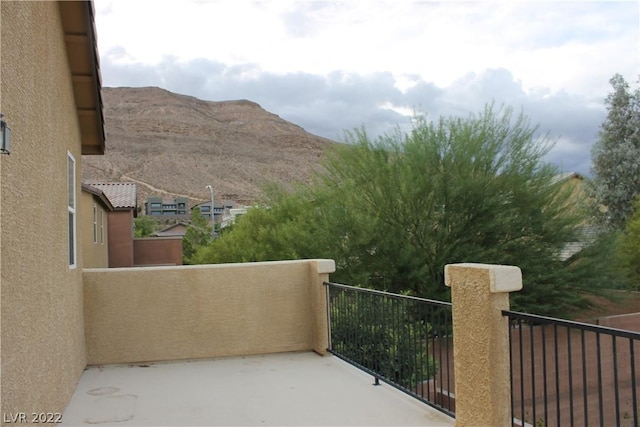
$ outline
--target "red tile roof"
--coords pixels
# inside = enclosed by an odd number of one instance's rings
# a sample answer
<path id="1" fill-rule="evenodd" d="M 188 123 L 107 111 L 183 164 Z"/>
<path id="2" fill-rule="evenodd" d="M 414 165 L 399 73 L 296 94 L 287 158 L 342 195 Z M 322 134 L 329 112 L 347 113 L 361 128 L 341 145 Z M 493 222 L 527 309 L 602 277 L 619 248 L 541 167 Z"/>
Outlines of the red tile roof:
<path id="1" fill-rule="evenodd" d="M 135 183 L 119 182 L 112 182 L 110 183 L 89 183 L 89 185 L 98 189 L 102 190 L 115 209 L 128 209 L 126 208 L 136 209 L 137 205 L 137 192 Z"/>

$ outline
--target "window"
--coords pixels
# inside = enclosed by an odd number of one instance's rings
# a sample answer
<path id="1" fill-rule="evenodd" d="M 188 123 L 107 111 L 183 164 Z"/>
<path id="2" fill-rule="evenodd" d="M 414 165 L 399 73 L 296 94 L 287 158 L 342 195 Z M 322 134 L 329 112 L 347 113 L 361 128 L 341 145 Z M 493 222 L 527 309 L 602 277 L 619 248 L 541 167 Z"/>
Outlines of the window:
<path id="1" fill-rule="evenodd" d="M 93 244 L 97 243 L 98 239 L 98 225 L 97 221 L 98 217 L 97 212 L 97 207 L 94 203 L 93 206 Z"/>
<path id="2" fill-rule="evenodd" d="M 104 244 L 104 212 L 101 208 L 100 213 L 100 244 Z"/>
<path id="3" fill-rule="evenodd" d="M 161 203 L 156 202 L 152 202 L 151 204 L 151 208 L 161 208 Z"/>
<path id="4" fill-rule="evenodd" d="M 210 206 L 203 205 L 200 207 L 200 211 L 203 212 L 209 212 L 210 210 Z"/>
<path id="5" fill-rule="evenodd" d="M 68 253 L 69 265 L 72 269 L 76 267 L 77 254 L 76 241 L 76 170 L 75 159 L 72 154 L 68 151 L 68 171 L 67 175 L 68 199 Z"/>

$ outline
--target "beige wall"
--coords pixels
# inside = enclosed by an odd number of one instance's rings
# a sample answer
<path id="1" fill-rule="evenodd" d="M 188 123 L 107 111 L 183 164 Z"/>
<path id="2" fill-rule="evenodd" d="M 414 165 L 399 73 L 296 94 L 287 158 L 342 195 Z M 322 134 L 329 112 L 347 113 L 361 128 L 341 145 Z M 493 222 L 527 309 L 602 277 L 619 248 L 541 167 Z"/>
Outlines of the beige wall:
<path id="1" fill-rule="evenodd" d="M 2 177 L 3 173 L 2 166 L 2 159 L 3 155 L 0 153 L 0 308 L 1 306 L 2 281 L 2 277 L 4 277 L 2 267 L 2 225 L 3 221 L 2 208 Z M 0 314 L 0 389 L 1 391 L 2 377 L 1 357 L 2 341 L 2 317 Z M 2 82 L 0 79 L 0 109 L 2 105 Z M 0 0 L 0 20 L 2 16 L 2 3 Z M 3 404 L 2 399 L 0 399 L 0 412 L 2 412 Z M 1 58 L 2 46 L 0 46 L 0 68 L 1 68 Z M 0 34 L 0 43 L 2 39 L 2 34 Z M 1 69 L 0 70 L 0 77 L 2 74 Z"/>
<path id="2" fill-rule="evenodd" d="M 210 357 L 310 350 L 325 352 L 327 345 L 326 293 L 322 283 L 335 268 L 332 260 L 304 260 L 241 264 L 230 264 L 174 267 L 151 267 L 112 269 L 88 269 L 84 271 L 85 291 L 85 319 L 88 364 L 126 363 L 165 360 L 206 358 Z"/>
<path id="3" fill-rule="evenodd" d="M 92 194 L 85 191 L 80 191 L 80 213 L 78 221 L 78 226 L 82 231 L 82 243 L 83 267 L 88 268 L 100 268 L 109 266 L 108 250 L 108 212 L 100 201 Z M 94 206 L 96 210 L 97 241 L 94 241 Z"/>
<path id="4" fill-rule="evenodd" d="M 67 149 L 73 154 L 77 163 L 77 197 L 80 192 L 80 136 L 58 6 L 55 2 L 2 2 L 1 45 L 1 109 L 13 135 L 12 154 L 1 156 L 1 266 L 1 362 L 2 412 L 59 412 L 63 410 L 85 366 L 81 268 L 69 268 L 67 254 Z M 79 253 L 79 266 L 83 262 Z"/>
<path id="5" fill-rule="evenodd" d="M 455 414 L 457 427 L 470 426 L 512 426 L 510 405 L 511 395 L 509 348 L 509 327 L 507 317 L 502 315 L 502 310 L 509 310 L 509 293 L 522 289 L 522 276 L 519 268 L 511 266 L 464 263 L 445 265 L 445 283 L 452 291 L 453 346 L 455 378 Z"/>

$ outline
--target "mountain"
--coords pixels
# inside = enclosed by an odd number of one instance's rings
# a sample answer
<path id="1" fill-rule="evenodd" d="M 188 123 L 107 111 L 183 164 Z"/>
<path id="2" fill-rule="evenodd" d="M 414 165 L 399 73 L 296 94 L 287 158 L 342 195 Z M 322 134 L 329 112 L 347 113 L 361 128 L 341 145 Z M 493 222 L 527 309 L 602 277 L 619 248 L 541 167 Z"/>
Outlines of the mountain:
<path id="1" fill-rule="evenodd" d="M 212 184 L 216 201 L 224 200 L 247 204 L 256 200 L 264 183 L 273 182 L 285 185 L 300 181 L 309 181 L 312 170 L 317 170 L 326 150 L 336 146 L 336 142 L 314 135 L 247 100 L 212 102 L 174 93 L 155 87 L 139 88 L 102 88 L 106 138 L 106 150 L 104 156 L 83 156 L 83 182 L 114 181 L 137 183 L 139 205 L 143 205 L 147 196 L 154 195 L 166 198 L 185 196 L 195 203 L 209 200 L 210 194 L 206 187 Z"/>

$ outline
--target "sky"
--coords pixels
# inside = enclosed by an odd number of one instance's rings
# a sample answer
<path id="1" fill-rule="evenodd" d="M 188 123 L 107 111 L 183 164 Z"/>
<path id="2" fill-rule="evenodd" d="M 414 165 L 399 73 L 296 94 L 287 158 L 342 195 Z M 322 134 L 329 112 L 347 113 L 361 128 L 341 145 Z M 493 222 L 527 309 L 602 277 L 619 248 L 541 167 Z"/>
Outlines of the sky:
<path id="1" fill-rule="evenodd" d="M 408 130 L 413 113 L 424 113 L 431 119 L 480 113 L 488 103 L 508 107 L 527 116 L 534 125 L 555 144 L 544 160 L 556 164 L 562 172 L 590 173 L 590 151 L 607 113 L 604 100 L 611 91 L 610 78 L 620 73 L 634 90 L 640 75 L 640 3 L 636 0 L 612 1 L 571 0 L 501 1 L 490 0 L 450 1 L 368 0 L 328 1 L 292 0 L 94 0 L 103 87 L 157 87 L 211 101 L 247 99 L 319 136 L 345 142 L 345 132 L 364 127 L 372 138 L 398 129 Z"/>

